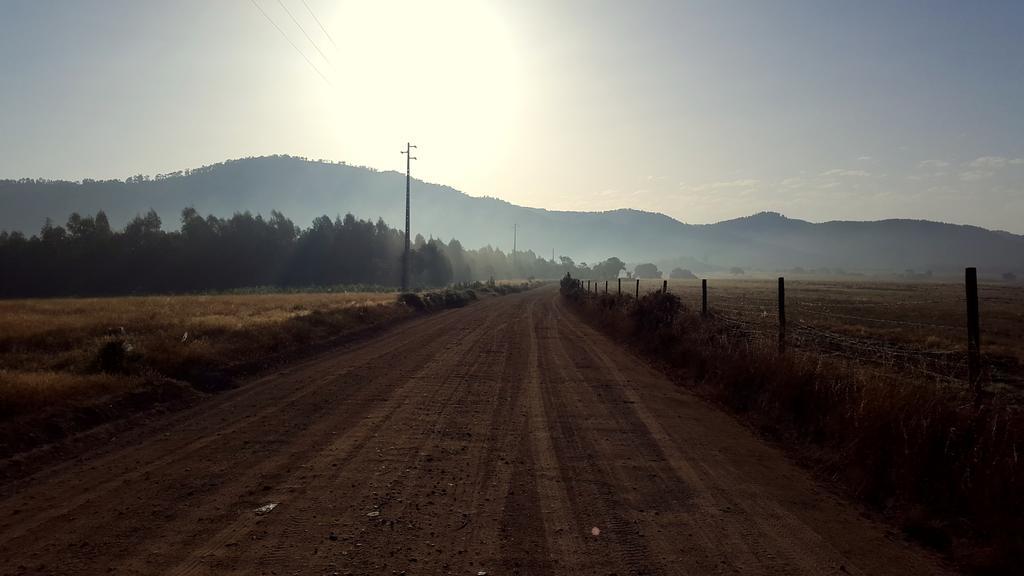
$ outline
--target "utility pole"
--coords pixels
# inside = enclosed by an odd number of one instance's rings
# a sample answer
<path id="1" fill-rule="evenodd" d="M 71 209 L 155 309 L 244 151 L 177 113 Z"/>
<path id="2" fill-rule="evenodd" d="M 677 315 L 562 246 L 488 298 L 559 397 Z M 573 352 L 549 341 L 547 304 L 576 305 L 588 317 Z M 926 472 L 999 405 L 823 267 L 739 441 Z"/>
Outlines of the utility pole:
<path id="1" fill-rule="evenodd" d="M 407 156 L 407 172 L 405 202 L 405 242 L 402 263 L 401 287 L 403 292 L 408 290 L 409 263 L 410 257 L 410 190 L 411 160 L 417 159 L 411 156 L 411 149 L 417 147 L 407 142 L 407 147 L 405 151 L 400 151 Z"/>
<path id="2" fill-rule="evenodd" d="M 970 384 L 974 387 L 976 394 L 981 392 L 981 369 L 980 334 L 977 276 L 977 270 L 974 266 L 965 269 L 966 299 L 967 309 L 968 345 L 968 364 Z"/>
<path id="3" fill-rule="evenodd" d="M 516 272 L 516 263 L 517 241 L 517 224 L 514 224 L 514 230 L 513 253 L 513 274 L 517 273 Z"/>
<path id="4" fill-rule="evenodd" d="M 779 323 L 778 330 L 778 345 L 780 355 L 784 353 L 786 348 L 786 326 L 785 303 L 785 292 L 784 277 L 778 277 L 778 319 Z"/>

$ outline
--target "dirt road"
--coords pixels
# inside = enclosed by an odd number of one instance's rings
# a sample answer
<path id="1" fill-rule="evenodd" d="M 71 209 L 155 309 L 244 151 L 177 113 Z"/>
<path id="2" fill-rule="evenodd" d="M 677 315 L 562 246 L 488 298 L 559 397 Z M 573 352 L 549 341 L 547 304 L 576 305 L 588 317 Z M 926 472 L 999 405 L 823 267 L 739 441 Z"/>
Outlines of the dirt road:
<path id="1" fill-rule="evenodd" d="M 547 288 L 494 299 L 413 321 L 372 340 L 301 363 L 111 440 L 103 450 L 3 487 L 0 504 L 0 572 L 7 574 L 480 574 L 941 574 L 935 560 L 830 495 L 739 424 L 673 384 L 575 318 L 561 303 L 555 289 Z"/>

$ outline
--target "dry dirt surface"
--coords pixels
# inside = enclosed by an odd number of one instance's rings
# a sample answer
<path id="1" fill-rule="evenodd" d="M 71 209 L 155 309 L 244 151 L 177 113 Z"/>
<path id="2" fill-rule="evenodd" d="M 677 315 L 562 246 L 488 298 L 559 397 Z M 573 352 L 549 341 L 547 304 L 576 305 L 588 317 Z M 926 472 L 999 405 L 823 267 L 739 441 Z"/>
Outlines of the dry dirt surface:
<path id="1" fill-rule="evenodd" d="M 741 425 L 678 386 L 575 318 L 551 286 L 421 318 L 373 339 L 317 357 L 111 439 L 103 448 L 0 487 L 0 573 L 8 574 L 735 574 L 933 574 L 945 571 L 940 562 L 828 492 Z"/>

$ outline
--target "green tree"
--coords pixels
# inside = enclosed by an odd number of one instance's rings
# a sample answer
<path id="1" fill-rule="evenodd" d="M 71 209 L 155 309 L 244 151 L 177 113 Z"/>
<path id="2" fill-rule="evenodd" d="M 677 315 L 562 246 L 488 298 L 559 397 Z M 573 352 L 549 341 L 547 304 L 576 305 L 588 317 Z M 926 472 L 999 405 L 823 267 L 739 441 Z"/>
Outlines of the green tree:
<path id="1" fill-rule="evenodd" d="M 660 279 L 663 275 L 654 263 L 643 263 L 636 266 L 634 270 L 634 277 L 642 279 Z"/>
<path id="2" fill-rule="evenodd" d="M 617 278 L 620 272 L 626 268 L 625 263 L 616 257 L 612 257 L 593 266 L 593 275 L 599 279 L 610 279 Z"/>

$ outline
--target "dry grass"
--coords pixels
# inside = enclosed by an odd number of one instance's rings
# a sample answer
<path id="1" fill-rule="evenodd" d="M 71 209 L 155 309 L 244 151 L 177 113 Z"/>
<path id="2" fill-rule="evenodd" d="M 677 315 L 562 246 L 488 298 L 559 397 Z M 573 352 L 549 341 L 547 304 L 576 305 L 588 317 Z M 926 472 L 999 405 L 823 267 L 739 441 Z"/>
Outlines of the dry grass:
<path id="1" fill-rule="evenodd" d="M 213 295 L 205 296 L 156 296 L 109 298 L 0 300 L 0 348 L 11 342 L 43 341 L 56 335 L 70 333 L 80 336 L 103 334 L 112 330 L 143 328 L 146 332 L 154 329 L 180 331 L 179 338 L 186 330 L 230 330 L 275 323 L 316 310 L 324 312 L 360 306 L 390 304 L 395 301 L 395 295 L 386 293 L 316 293 L 302 294 Z"/>
<path id="2" fill-rule="evenodd" d="M 12 413 L 25 413 L 35 409 L 41 405 L 54 405 L 126 392 L 138 388 L 142 383 L 141 377 L 110 374 L 78 374 L 54 371 L 32 371 L 4 370 L 0 375 L 0 394 L 5 406 L 4 411 Z"/>
<path id="3" fill-rule="evenodd" d="M 62 404 L 74 404 L 86 399 L 132 390 L 157 376 L 186 377 L 197 370 L 252 360 L 271 353 L 284 352 L 294 345 L 407 313 L 407 308 L 397 305 L 394 293 L 326 293 L 322 294 L 278 294 L 15 300 L 0 301 L 0 418 L 13 418 Z M 124 353 L 116 366 L 103 366 L 101 351 L 105 346 L 121 346 Z"/>

